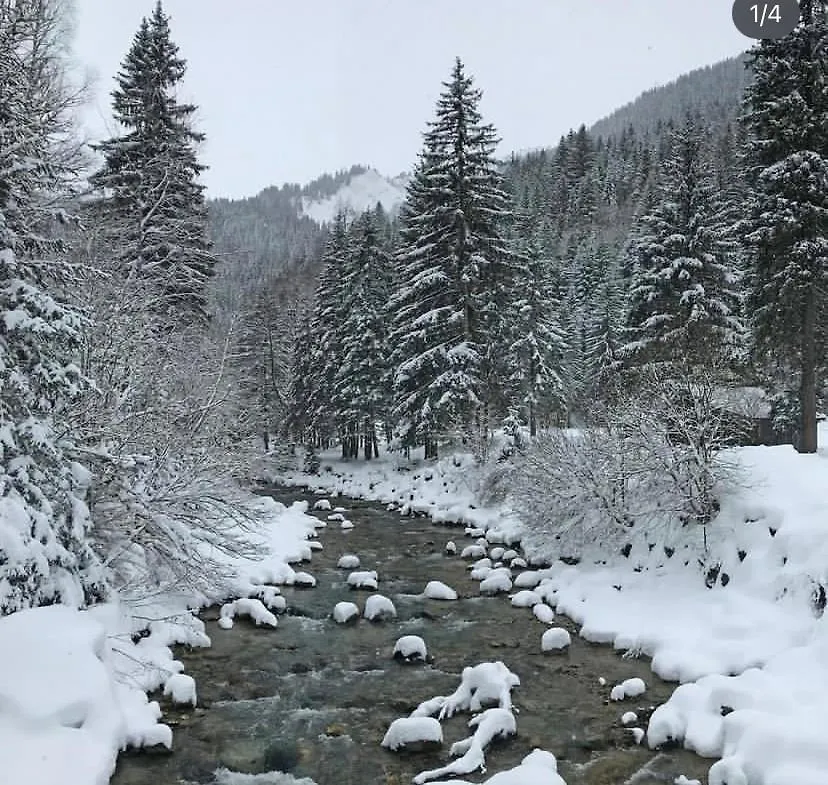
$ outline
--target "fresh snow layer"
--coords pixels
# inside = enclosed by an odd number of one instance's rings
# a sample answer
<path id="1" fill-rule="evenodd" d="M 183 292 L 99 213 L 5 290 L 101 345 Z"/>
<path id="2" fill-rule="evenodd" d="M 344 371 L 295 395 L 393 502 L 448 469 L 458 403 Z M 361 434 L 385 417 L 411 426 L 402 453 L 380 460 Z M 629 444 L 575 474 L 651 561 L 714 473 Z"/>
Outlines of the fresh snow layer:
<path id="1" fill-rule="evenodd" d="M 567 648 L 571 643 L 571 637 L 568 631 L 562 628 L 550 628 L 543 633 L 541 640 L 541 650 L 545 652 L 559 650 Z"/>
<path id="2" fill-rule="evenodd" d="M 380 745 L 395 751 L 410 744 L 427 742 L 440 744 L 444 741 L 442 727 L 439 721 L 431 717 L 405 717 L 394 720 L 389 727 Z"/>
<path id="3" fill-rule="evenodd" d="M 444 583 L 436 580 L 432 580 L 427 583 L 423 593 L 426 598 L 437 600 L 445 600 L 449 601 L 458 599 L 458 595 L 456 591 Z"/>
<path id="4" fill-rule="evenodd" d="M 347 623 L 359 617 L 360 613 L 358 606 L 354 603 L 350 602 L 339 602 L 334 607 L 332 615 L 334 620 L 338 623 L 341 624 Z"/>
<path id="5" fill-rule="evenodd" d="M 408 661 L 418 660 L 425 661 L 427 658 L 427 648 L 425 642 L 422 637 L 414 635 L 406 635 L 399 638 L 396 642 L 393 651 L 393 656 L 401 658 Z"/>
<path id="6" fill-rule="evenodd" d="M 396 617 L 396 610 L 392 601 L 383 595 L 375 594 L 368 597 L 366 601 L 363 616 L 370 621 L 382 621 Z"/>

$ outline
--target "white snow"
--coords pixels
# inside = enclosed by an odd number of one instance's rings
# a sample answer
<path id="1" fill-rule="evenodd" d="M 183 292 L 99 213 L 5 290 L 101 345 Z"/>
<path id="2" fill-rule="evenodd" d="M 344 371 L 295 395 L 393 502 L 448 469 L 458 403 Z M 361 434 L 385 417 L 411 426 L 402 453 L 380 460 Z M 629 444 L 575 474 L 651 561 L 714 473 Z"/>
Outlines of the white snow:
<path id="1" fill-rule="evenodd" d="M 554 627 L 544 631 L 541 640 L 541 650 L 545 652 L 564 649 L 570 646 L 571 642 L 571 637 L 568 631 L 562 628 Z"/>
<path id="2" fill-rule="evenodd" d="M 503 559 L 506 551 L 502 546 L 492 547 L 489 553 L 489 557 L 494 561 L 499 561 Z"/>
<path id="3" fill-rule="evenodd" d="M 512 590 L 512 584 L 510 572 L 509 568 L 495 568 L 480 582 L 480 593 L 486 595 L 491 595 L 501 593 L 506 593 Z"/>
<path id="4" fill-rule="evenodd" d="M 294 576 L 294 586 L 309 588 L 315 587 L 317 582 L 314 576 L 306 572 L 296 572 Z"/>
<path id="5" fill-rule="evenodd" d="M 540 572 L 531 570 L 520 573 L 514 580 L 514 585 L 516 588 L 535 589 L 540 583 L 543 577 Z"/>
<path id="6" fill-rule="evenodd" d="M 480 785 L 567 785 L 557 772 L 557 762 L 553 754 L 539 749 L 536 749 L 523 759 L 520 765 L 507 771 L 500 772 L 483 781 Z M 441 781 L 441 785 L 473 785 L 465 780 L 450 779 Z"/>
<path id="7" fill-rule="evenodd" d="M 164 696 L 170 697 L 173 702 L 177 704 L 189 704 L 193 706 L 197 706 L 197 697 L 196 682 L 191 676 L 181 673 L 170 675 L 165 683 L 163 692 Z"/>
<path id="8" fill-rule="evenodd" d="M 358 606 L 352 602 L 347 602 L 343 601 L 336 604 L 333 610 L 333 617 L 336 622 L 340 624 L 346 623 L 354 619 L 359 617 L 360 613 Z"/>
<path id="9" fill-rule="evenodd" d="M 359 557 L 353 554 L 343 554 L 338 561 L 337 567 L 341 569 L 356 570 L 360 567 L 360 561 Z"/>
<path id="10" fill-rule="evenodd" d="M 389 727 L 381 743 L 382 746 L 395 751 L 400 748 L 413 743 L 428 742 L 442 744 L 443 740 L 443 734 L 442 727 L 439 721 L 431 717 L 405 717 L 394 720 Z"/>
<path id="11" fill-rule="evenodd" d="M 363 616 L 370 621 L 382 621 L 396 617 L 396 610 L 392 601 L 383 595 L 375 594 L 368 597 L 366 601 Z"/>
<path id="12" fill-rule="evenodd" d="M 691 780 L 684 775 L 679 775 L 674 781 L 674 785 L 701 785 L 700 781 L 696 779 Z"/>
<path id="13" fill-rule="evenodd" d="M 454 555 L 457 551 L 457 547 L 454 541 L 448 541 L 445 546 L 445 553 L 450 555 Z"/>
<path id="14" fill-rule="evenodd" d="M 376 590 L 378 586 L 378 575 L 376 571 L 356 571 L 350 573 L 347 580 L 349 586 L 356 589 L 363 589 Z"/>
<path id="15" fill-rule="evenodd" d="M 639 745 L 645 736 L 645 731 L 638 727 L 637 727 L 627 729 L 633 734 L 634 742 Z"/>
<path id="16" fill-rule="evenodd" d="M 440 581 L 434 580 L 430 580 L 426 585 L 423 593 L 425 597 L 435 600 L 445 600 L 449 601 L 458 599 L 458 593 L 446 584 Z"/>
<path id="17" fill-rule="evenodd" d="M 511 569 L 524 569 L 527 567 L 527 563 L 525 559 L 520 556 L 513 558 L 509 561 L 509 565 Z"/>
<path id="18" fill-rule="evenodd" d="M 354 524 L 349 520 L 343 520 L 340 525 L 341 530 L 349 530 L 354 528 Z"/>
<path id="19" fill-rule="evenodd" d="M 610 694 L 610 700 L 615 701 L 620 701 L 627 698 L 636 697 L 642 694 L 646 691 L 646 683 L 640 678 L 637 677 L 628 679 L 613 687 Z"/>
<path id="20" fill-rule="evenodd" d="M 406 635 L 399 638 L 395 644 L 392 655 L 401 657 L 406 660 L 418 660 L 425 661 L 427 658 L 427 650 L 425 642 L 422 637 L 414 635 Z"/>
<path id="21" fill-rule="evenodd" d="M 464 547 L 459 556 L 464 559 L 478 559 L 486 556 L 486 550 L 484 546 L 475 544 Z"/>
<path id="22" fill-rule="evenodd" d="M 313 504 L 313 509 L 319 511 L 330 511 L 332 508 L 331 502 L 327 499 L 319 499 Z"/>
<path id="23" fill-rule="evenodd" d="M 533 591 L 529 590 L 522 590 L 511 596 L 511 605 L 514 607 L 526 608 L 527 607 L 532 608 L 537 605 L 542 604 L 542 601 L 539 595 Z"/>
<path id="24" fill-rule="evenodd" d="M 550 606 L 544 603 L 540 603 L 533 606 L 533 613 L 538 620 L 546 624 L 552 624 L 555 619 L 555 612 Z"/>
<path id="25" fill-rule="evenodd" d="M 344 514 L 338 512 L 332 513 L 327 516 L 327 520 L 330 522 L 341 522 L 345 520 Z"/>
<path id="26" fill-rule="evenodd" d="M 253 598 L 241 598 L 231 603 L 227 603 L 222 606 L 220 612 L 221 619 L 227 619 L 230 623 L 224 621 L 223 628 L 228 629 L 232 627 L 232 621 L 235 616 L 249 616 L 257 626 L 264 625 L 273 627 L 277 627 L 277 620 L 275 615 L 265 607 L 265 606 L 260 600 Z"/>
<path id="27" fill-rule="evenodd" d="M 621 717 L 621 723 L 626 726 L 638 721 L 637 713 L 630 711 L 626 711 Z"/>

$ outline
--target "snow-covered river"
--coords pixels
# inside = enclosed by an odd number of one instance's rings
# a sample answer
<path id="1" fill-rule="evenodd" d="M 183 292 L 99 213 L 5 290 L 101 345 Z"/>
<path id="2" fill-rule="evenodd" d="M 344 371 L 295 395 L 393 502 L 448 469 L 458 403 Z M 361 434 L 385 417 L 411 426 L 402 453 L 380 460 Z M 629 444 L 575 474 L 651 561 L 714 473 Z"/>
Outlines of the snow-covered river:
<path id="1" fill-rule="evenodd" d="M 283 588 L 288 608 L 274 631 L 239 620 L 231 631 L 218 628 L 216 608 L 203 614 L 214 645 L 208 649 L 176 652 L 198 684 L 199 708 L 191 710 L 170 709 L 166 717 L 175 730 L 174 753 L 131 753 L 121 757 L 113 785 L 174 785 L 178 783 L 212 783 L 218 767 L 254 774 L 278 769 L 323 785 L 403 785 L 419 772 L 442 765 L 448 757 L 448 743 L 467 736 L 468 714 L 459 714 L 444 723 L 446 745 L 439 750 L 393 753 L 379 745 L 391 721 L 410 713 L 421 701 L 456 690 L 463 667 L 498 659 L 521 678 L 514 692 L 518 736 L 493 747 L 487 755 L 488 775 L 515 765 L 535 746 L 548 750 L 558 757 L 559 771 L 569 785 L 672 784 L 681 774 L 702 781 L 710 763 L 681 750 L 654 752 L 635 743 L 634 734 L 620 723 L 623 712 L 636 712 L 636 725 L 644 728 L 653 708 L 667 699 L 674 686 L 658 681 L 643 660 L 619 657 L 609 647 L 583 642 L 567 619 L 559 617 L 555 623 L 572 631 L 572 645 L 563 653 L 541 653 L 540 639 L 545 627 L 527 608 L 512 608 L 507 597 L 480 597 L 479 582 L 469 579 L 468 562 L 443 553 L 447 539 L 467 544 L 462 531 L 434 525 L 426 518 L 403 518 L 377 504 L 338 499 L 355 525 L 349 532 L 330 525 L 319 534 L 324 547 L 306 567 L 319 581 L 314 589 Z M 358 554 L 362 569 L 379 572 L 379 592 L 393 599 L 398 615 L 395 621 L 338 625 L 330 617 L 335 604 L 346 599 L 362 603 L 371 592 L 349 589 L 337 561 L 343 553 Z M 408 633 L 424 638 L 434 662 L 404 666 L 391 658 L 395 640 Z M 611 686 L 631 677 L 643 677 L 648 687 L 645 695 L 619 702 L 608 701 Z M 423 587 L 429 580 L 440 580 L 459 591 L 460 599 L 448 602 L 422 598 Z M 286 504 L 314 497 L 295 490 L 277 490 L 273 496 Z M 467 777 L 473 782 L 484 778 L 479 773 Z"/>

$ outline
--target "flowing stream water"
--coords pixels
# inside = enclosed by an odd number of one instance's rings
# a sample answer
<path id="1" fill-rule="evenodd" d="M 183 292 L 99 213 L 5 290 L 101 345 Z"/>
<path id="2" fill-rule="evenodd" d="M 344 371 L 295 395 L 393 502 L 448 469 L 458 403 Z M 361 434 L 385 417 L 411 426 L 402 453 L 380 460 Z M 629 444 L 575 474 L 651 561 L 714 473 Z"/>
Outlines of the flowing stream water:
<path id="1" fill-rule="evenodd" d="M 710 763 L 681 749 L 655 751 L 635 744 L 632 732 L 621 725 L 620 716 L 634 710 L 643 729 L 654 707 L 667 700 L 675 685 L 662 682 L 650 671 L 646 660 L 621 657 L 608 646 L 591 644 L 577 637 L 576 627 L 560 615 L 555 623 L 570 630 L 573 644 L 564 653 L 541 653 L 540 638 L 546 627 L 526 608 L 512 608 L 507 597 L 481 597 L 464 560 L 444 553 L 445 542 L 453 538 L 459 547 L 470 542 L 460 530 L 434 525 L 426 518 L 402 517 L 378 504 L 338 498 L 356 528 L 343 532 L 335 522 L 319 533 L 324 547 L 305 568 L 318 579 L 313 589 L 282 587 L 288 606 L 276 629 L 258 627 L 241 617 L 230 631 L 217 627 L 218 608 L 206 609 L 202 615 L 213 643 L 211 648 L 175 651 L 198 684 L 198 708 L 184 710 L 164 704 L 165 720 L 175 727 L 173 753 L 137 751 L 121 755 L 112 785 L 172 785 L 213 782 L 217 767 L 252 774 L 276 770 L 312 779 L 319 785 L 404 785 L 418 772 L 445 764 L 451 743 L 469 735 L 467 713 L 445 721 L 443 748 L 410 752 L 389 752 L 379 744 L 390 723 L 433 696 L 450 694 L 458 687 L 463 667 L 499 659 L 522 680 L 514 692 L 518 735 L 487 750 L 487 772 L 465 776 L 474 783 L 516 764 L 535 746 L 556 754 L 560 773 L 569 785 L 661 785 L 674 782 L 680 773 L 705 783 Z M 362 569 L 379 572 L 379 592 L 393 599 L 399 617 L 393 622 L 338 625 L 331 618 L 332 607 L 341 600 L 355 601 L 361 607 L 370 592 L 348 589 L 345 570 L 336 569 L 337 559 L 346 552 L 359 555 Z M 391 658 L 395 640 L 406 633 L 422 636 L 434 661 L 428 664 L 401 664 Z M 639 698 L 609 703 L 610 687 L 635 675 L 644 679 L 649 689 Z M 420 596 L 428 580 L 441 580 L 459 591 L 458 601 L 431 601 Z M 296 489 L 274 489 L 270 495 L 284 503 L 320 498 Z"/>

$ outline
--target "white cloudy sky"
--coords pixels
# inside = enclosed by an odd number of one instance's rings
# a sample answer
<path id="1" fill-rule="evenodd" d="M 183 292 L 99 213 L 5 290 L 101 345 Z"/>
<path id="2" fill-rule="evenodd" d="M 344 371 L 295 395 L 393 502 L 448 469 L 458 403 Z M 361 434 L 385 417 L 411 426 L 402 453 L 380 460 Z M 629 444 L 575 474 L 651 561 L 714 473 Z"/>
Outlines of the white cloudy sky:
<path id="1" fill-rule="evenodd" d="M 751 45 L 731 24 L 731 3 L 726 0 L 165 0 L 175 39 L 189 64 L 183 97 L 200 105 L 198 123 L 208 137 L 203 156 L 210 169 L 205 178 L 210 194 L 235 197 L 255 194 L 266 185 L 308 181 L 321 173 L 363 162 L 391 175 L 410 168 L 420 145 L 420 135 L 457 54 L 484 91 L 482 111 L 503 137 L 502 153 L 552 144 L 571 127 L 599 119 L 648 88 L 668 82 L 688 70 L 737 54 Z M 155 0 L 78 0 L 76 55 L 98 75 L 96 101 L 87 114 L 91 134 L 99 136 L 111 128 L 108 95 L 116 72 L 142 16 L 150 14 Z"/>

